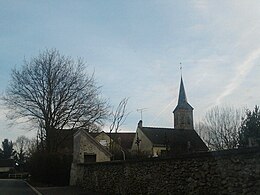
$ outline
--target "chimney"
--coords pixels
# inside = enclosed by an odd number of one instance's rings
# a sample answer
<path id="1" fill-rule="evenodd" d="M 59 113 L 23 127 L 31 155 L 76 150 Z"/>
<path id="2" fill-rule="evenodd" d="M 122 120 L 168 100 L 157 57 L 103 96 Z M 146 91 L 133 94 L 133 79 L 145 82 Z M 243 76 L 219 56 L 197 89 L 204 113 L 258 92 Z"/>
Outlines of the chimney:
<path id="1" fill-rule="evenodd" d="M 141 119 L 138 123 L 138 127 L 142 128 L 140 127 L 142 127 L 142 123 L 143 123 Z"/>

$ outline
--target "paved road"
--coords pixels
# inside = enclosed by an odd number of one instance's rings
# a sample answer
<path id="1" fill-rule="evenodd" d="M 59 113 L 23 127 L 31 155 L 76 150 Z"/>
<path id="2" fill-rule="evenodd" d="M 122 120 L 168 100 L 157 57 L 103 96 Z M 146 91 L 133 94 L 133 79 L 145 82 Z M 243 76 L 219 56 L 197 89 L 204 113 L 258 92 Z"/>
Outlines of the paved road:
<path id="1" fill-rule="evenodd" d="M 83 189 L 78 187 L 69 186 L 66 186 L 62 187 L 36 187 L 37 190 L 44 195 L 103 195 L 106 193 L 99 193 L 93 192 L 86 190 Z"/>
<path id="2" fill-rule="evenodd" d="M 37 195 L 37 193 L 29 186 L 22 180 L 10 179 L 0 179 L 0 194 L 3 195 Z"/>

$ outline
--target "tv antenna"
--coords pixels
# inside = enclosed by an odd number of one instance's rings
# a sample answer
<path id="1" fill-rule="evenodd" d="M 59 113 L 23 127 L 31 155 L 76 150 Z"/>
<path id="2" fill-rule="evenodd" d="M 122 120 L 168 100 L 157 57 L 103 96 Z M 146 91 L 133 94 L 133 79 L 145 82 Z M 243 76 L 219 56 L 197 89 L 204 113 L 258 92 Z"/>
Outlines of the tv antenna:
<path id="1" fill-rule="evenodd" d="M 142 121 L 143 116 L 143 112 L 147 110 L 149 108 L 141 108 L 137 109 L 137 112 L 140 112 L 141 119 Z"/>

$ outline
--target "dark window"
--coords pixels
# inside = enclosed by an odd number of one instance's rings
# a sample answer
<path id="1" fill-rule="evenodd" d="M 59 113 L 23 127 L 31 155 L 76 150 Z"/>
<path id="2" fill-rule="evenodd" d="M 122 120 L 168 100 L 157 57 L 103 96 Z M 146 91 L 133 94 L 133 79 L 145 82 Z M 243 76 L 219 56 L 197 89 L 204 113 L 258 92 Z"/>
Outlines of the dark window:
<path id="1" fill-rule="evenodd" d="M 94 154 L 84 153 L 84 163 L 92 162 L 96 162 L 96 154 Z"/>

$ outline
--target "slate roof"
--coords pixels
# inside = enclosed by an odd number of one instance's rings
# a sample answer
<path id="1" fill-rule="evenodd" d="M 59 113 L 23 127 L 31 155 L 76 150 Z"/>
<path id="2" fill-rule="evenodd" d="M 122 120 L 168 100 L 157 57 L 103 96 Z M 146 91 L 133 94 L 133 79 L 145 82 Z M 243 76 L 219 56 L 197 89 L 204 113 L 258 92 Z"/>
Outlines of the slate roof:
<path id="1" fill-rule="evenodd" d="M 178 103 L 176 107 L 173 112 L 177 111 L 175 110 L 178 109 L 192 109 L 193 111 L 193 107 L 188 103 L 187 98 L 185 91 L 184 85 L 183 83 L 182 76 L 181 79 L 179 91 L 179 94 Z"/>
<path id="2" fill-rule="evenodd" d="M 119 143 L 122 148 L 130 150 L 132 146 L 133 141 L 135 136 L 135 133 L 120 133 L 114 134 L 116 133 L 111 133 L 111 137 L 114 141 L 117 137 L 117 140 L 121 143 Z M 108 133 L 107 133 L 108 135 L 110 134 Z"/>
<path id="3" fill-rule="evenodd" d="M 103 132 L 97 132 L 99 133 L 95 132 L 89 132 L 90 135 L 94 138 L 100 134 L 101 133 Z"/>
<path id="4" fill-rule="evenodd" d="M 57 131 L 58 139 L 57 138 L 58 146 L 58 152 L 65 154 L 72 154 L 73 152 L 73 136 L 79 129 L 72 129 L 74 130 L 68 129 L 64 129 Z M 83 129 L 80 129 L 81 130 L 87 131 Z M 98 132 L 97 134 L 99 134 Z"/>
<path id="5" fill-rule="evenodd" d="M 73 136 L 77 131 L 78 130 L 73 130 L 67 129 L 59 131 L 59 140 L 63 141 L 59 144 L 59 149 L 58 151 L 62 153 L 72 153 L 73 151 Z M 136 133 L 120 133 L 114 134 L 116 133 L 111 133 L 111 137 L 114 141 L 115 137 L 116 137 L 120 139 L 120 144 L 122 148 L 129 150 L 131 149 L 133 140 L 134 140 L 135 134 Z M 102 132 L 89 132 L 88 134 L 92 136 L 94 138 L 100 134 Z M 105 132 L 108 136 L 109 136 L 109 133 Z M 65 148 L 68 150 L 64 151 L 64 149 Z"/>
<path id="6" fill-rule="evenodd" d="M 122 148 L 129 150 L 131 149 L 133 141 L 135 136 L 135 132 L 131 133 L 121 133 L 123 132 L 114 133 L 104 132 L 104 133 L 110 137 L 111 135 L 111 139 L 119 141 L 121 143 L 119 143 Z M 95 137 L 99 135 L 101 133 L 90 133 L 91 136 L 95 138 Z"/>
<path id="7" fill-rule="evenodd" d="M 65 129 L 57 131 L 58 137 L 57 141 L 58 143 L 58 152 L 65 154 L 72 154 L 73 152 L 73 136 L 77 131 L 78 130 Z"/>
<path id="8" fill-rule="evenodd" d="M 190 146 L 192 150 L 197 151 L 207 151 L 208 149 L 204 142 L 202 140 L 199 136 L 194 129 L 184 129 L 186 130 L 180 129 L 165 128 L 153 127 L 139 127 L 146 136 L 153 144 L 155 146 L 165 146 L 166 144 L 170 147 L 173 148 L 186 149 L 189 141 L 190 145 Z"/>

